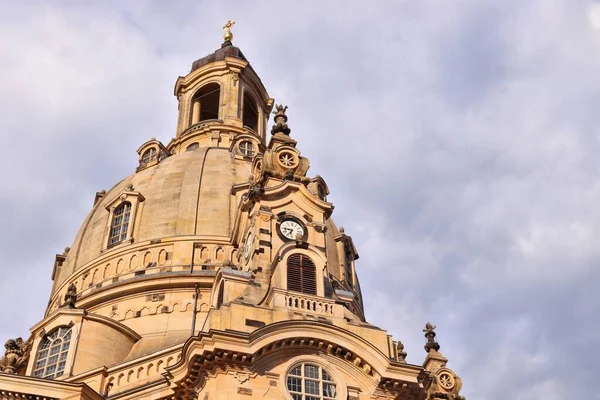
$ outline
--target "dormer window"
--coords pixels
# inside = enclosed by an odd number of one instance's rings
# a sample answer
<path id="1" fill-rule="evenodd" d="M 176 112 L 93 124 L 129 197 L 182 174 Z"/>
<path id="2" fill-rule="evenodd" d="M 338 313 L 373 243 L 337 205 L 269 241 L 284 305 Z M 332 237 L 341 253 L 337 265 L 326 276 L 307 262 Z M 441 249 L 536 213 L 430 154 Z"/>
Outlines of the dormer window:
<path id="1" fill-rule="evenodd" d="M 197 91 L 192 99 L 191 125 L 193 125 L 203 121 L 211 120 L 215 120 L 219 118 L 220 88 L 219 84 L 215 83 L 211 83 L 204 86 Z"/>
<path id="2" fill-rule="evenodd" d="M 243 114 L 242 118 L 243 126 L 251 130 L 256 133 L 258 133 L 258 115 L 257 104 L 253 97 L 245 90 L 243 98 L 243 108 L 242 110 Z"/>
<path id="3" fill-rule="evenodd" d="M 144 152 L 142 156 L 141 163 L 141 164 L 145 165 L 152 161 L 156 158 L 156 148 L 150 148 Z"/>
<path id="4" fill-rule="evenodd" d="M 243 140 L 239 145 L 239 149 L 242 154 L 247 157 L 251 157 L 254 156 L 255 151 L 254 150 L 254 145 L 251 141 L 247 140 Z"/>
<path id="5" fill-rule="evenodd" d="M 105 208 L 108 212 L 108 217 L 106 223 L 103 251 L 126 244 L 134 243 L 134 231 L 137 211 L 141 204 L 145 199 L 143 195 L 135 189 L 130 182 L 106 204 Z"/>
<path id="6" fill-rule="evenodd" d="M 109 240 L 108 245 L 109 247 L 121 242 L 128 238 L 127 236 L 130 219 L 131 207 L 131 203 L 125 202 L 120 205 L 114 210 L 111 224 Z"/>
<path id="7" fill-rule="evenodd" d="M 162 143 L 154 138 L 152 138 L 137 149 L 139 165 L 135 171 L 138 172 L 156 165 L 164 159 L 169 156 L 169 152 Z"/>

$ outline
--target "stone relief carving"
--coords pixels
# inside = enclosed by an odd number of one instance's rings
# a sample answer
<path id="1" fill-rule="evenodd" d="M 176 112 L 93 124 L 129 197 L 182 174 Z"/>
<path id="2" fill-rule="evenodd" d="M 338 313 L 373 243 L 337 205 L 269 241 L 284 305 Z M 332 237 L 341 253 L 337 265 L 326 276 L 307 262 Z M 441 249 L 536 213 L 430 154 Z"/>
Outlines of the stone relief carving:
<path id="1" fill-rule="evenodd" d="M 405 361 L 407 354 L 407 352 L 403 349 L 405 348 L 404 344 L 400 341 L 398 341 L 396 347 L 397 353 L 397 357 L 398 361 Z"/>
<path id="2" fill-rule="evenodd" d="M 75 305 L 77 298 L 77 289 L 74 283 L 71 283 L 68 287 L 67 293 L 65 294 L 64 298 L 65 304 L 64 302 L 64 307 L 67 307 L 72 309 L 76 308 Z"/>

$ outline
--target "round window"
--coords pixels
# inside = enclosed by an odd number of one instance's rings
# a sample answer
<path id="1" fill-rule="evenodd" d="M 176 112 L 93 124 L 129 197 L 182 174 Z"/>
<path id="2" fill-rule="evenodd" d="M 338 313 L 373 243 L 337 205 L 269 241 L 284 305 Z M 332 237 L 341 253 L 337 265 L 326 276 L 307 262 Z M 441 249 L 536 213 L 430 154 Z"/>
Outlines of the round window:
<path id="1" fill-rule="evenodd" d="M 337 399 L 337 390 L 336 385 L 332 378 L 326 370 L 315 364 L 305 363 L 295 365 L 288 373 L 286 379 L 287 388 L 291 396 L 295 400 L 316 400 Z"/>

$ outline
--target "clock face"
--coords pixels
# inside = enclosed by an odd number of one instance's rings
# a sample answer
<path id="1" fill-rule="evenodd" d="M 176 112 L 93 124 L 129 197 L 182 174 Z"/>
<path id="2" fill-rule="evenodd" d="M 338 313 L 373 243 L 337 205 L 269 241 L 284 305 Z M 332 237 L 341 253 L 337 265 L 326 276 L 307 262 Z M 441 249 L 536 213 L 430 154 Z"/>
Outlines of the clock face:
<path id="1" fill-rule="evenodd" d="M 294 220 L 285 220 L 280 223 L 279 229 L 282 235 L 286 238 L 294 241 L 299 233 L 303 237 L 305 233 L 304 227 L 301 224 Z"/>
<path id="2" fill-rule="evenodd" d="M 244 245 L 243 252 L 243 257 L 247 259 L 249 255 L 253 240 L 252 232 L 250 232 L 247 237 Z"/>

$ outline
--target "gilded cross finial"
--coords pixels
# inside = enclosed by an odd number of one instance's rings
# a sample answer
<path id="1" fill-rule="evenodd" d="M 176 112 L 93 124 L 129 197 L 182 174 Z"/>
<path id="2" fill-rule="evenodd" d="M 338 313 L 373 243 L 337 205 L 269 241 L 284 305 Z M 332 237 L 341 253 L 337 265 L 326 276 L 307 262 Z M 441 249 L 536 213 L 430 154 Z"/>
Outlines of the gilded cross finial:
<path id="1" fill-rule="evenodd" d="M 229 42 L 229 43 L 233 40 L 233 35 L 231 31 L 231 27 L 235 24 L 235 20 L 229 20 L 223 27 L 224 32 L 223 35 L 224 41 L 225 43 Z"/>

